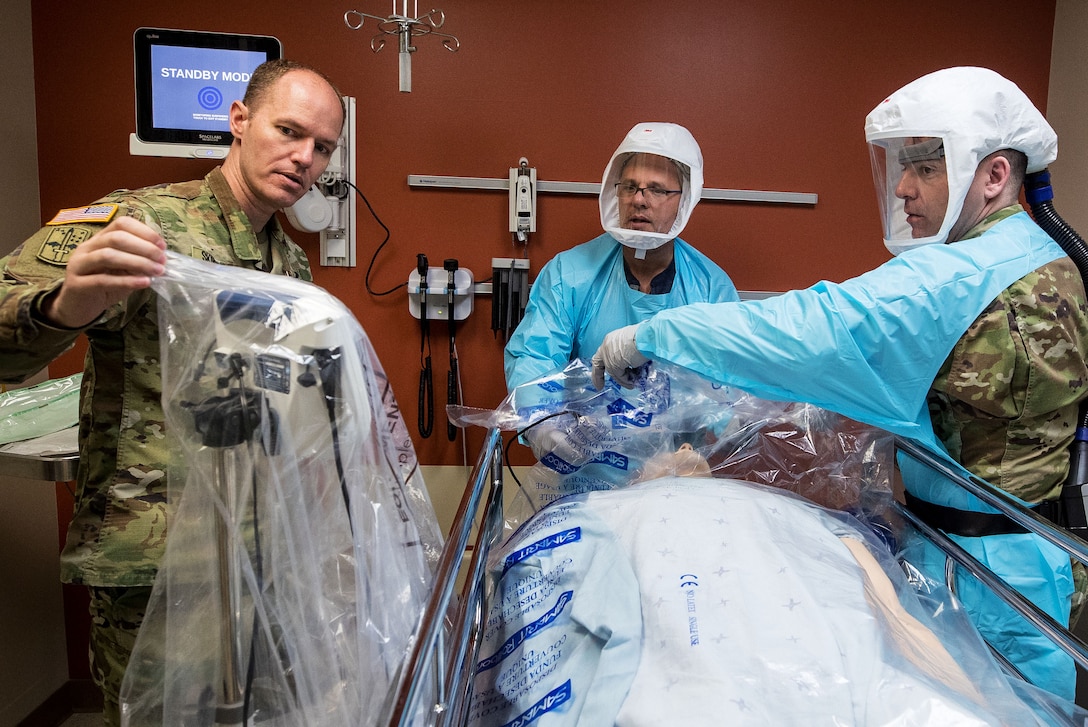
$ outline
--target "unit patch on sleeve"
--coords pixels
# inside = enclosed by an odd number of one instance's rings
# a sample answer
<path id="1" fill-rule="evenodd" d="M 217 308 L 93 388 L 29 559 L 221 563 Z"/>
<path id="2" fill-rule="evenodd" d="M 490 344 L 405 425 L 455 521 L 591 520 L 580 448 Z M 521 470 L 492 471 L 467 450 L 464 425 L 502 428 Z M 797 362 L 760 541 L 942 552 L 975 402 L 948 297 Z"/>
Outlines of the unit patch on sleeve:
<path id="1" fill-rule="evenodd" d="M 91 236 L 91 231 L 80 228 L 63 227 L 51 230 L 46 239 L 42 244 L 37 254 L 37 258 L 47 263 L 62 266 L 66 265 L 71 252 L 82 242 Z"/>
<path id="2" fill-rule="evenodd" d="M 47 227 L 81 222 L 109 222 L 120 207 L 116 204 L 98 204 L 83 207 L 62 209 L 57 213 L 53 219 L 46 223 Z"/>

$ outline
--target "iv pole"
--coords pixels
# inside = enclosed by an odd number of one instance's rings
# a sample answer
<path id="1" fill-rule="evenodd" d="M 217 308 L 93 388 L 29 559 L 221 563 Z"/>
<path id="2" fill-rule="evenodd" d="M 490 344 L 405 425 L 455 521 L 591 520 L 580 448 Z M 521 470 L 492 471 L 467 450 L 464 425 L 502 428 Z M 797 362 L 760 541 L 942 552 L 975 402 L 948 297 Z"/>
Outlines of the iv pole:
<path id="1" fill-rule="evenodd" d="M 399 91 L 406 93 L 411 92 L 411 53 L 418 49 L 412 43 L 412 38 L 431 34 L 443 37 L 442 45 L 451 52 L 456 52 L 459 48 L 459 40 L 453 35 L 437 32 L 437 29 L 443 26 L 445 19 L 444 13 L 440 10 L 433 9 L 423 16 L 418 16 L 417 0 L 413 0 L 413 16 L 408 16 L 408 0 L 402 0 L 400 14 L 397 9 L 397 0 L 393 0 L 391 16 L 384 18 L 355 10 L 345 11 L 344 22 L 352 30 L 361 29 L 366 18 L 377 20 L 379 33 L 371 38 L 371 48 L 375 53 L 383 49 L 386 43 L 385 35 L 398 35 L 399 63 Z"/>
<path id="2" fill-rule="evenodd" d="M 239 503 L 237 484 L 231 472 L 229 450 L 238 447 L 248 447 L 251 438 L 261 425 L 261 409 L 267 407 L 258 393 L 238 387 L 231 389 L 224 395 L 213 396 L 193 407 L 194 426 L 202 438 L 202 444 L 216 451 L 213 489 L 219 496 L 224 508 L 215 518 L 216 548 L 218 564 L 220 621 L 225 631 L 221 644 L 222 676 L 216 711 L 216 726 L 241 726 L 246 721 L 242 666 L 242 598 L 237 556 L 242 547 L 236 519 Z M 227 361 L 231 378 L 244 382 L 245 362 L 240 354 L 232 354 Z M 275 442 L 264 442 L 269 454 L 274 453 Z"/>

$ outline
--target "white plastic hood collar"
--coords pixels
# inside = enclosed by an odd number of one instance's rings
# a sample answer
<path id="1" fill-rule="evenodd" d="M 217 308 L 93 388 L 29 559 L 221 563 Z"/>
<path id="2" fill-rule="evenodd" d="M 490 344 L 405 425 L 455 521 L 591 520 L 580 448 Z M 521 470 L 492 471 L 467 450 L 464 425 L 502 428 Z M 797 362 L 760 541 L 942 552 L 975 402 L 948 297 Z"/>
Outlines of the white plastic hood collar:
<path id="1" fill-rule="evenodd" d="M 645 250 L 654 249 L 679 236 L 701 196 L 703 185 L 703 162 L 700 148 L 691 133 L 684 127 L 671 123 L 646 122 L 634 126 L 612 156 L 605 170 L 599 200 L 602 228 L 617 240 L 628 247 Z M 683 190 L 676 218 L 670 231 L 666 234 L 624 229 L 620 227 L 619 208 L 615 187 L 626 157 L 636 153 L 650 153 L 675 160 L 686 166 L 690 172 L 683 184 Z"/>
<path id="2" fill-rule="evenodd" d="M 955 67 L 937 71 L 917 79 L 889 96 L 868 115 L 865 124 L 866 142 L 881 146 L 881 141 L 911 137 L 938 137 L 943 139 L 949 189 L 948 206 L 942 226 L 936 235 L 911 240 L 889 239 L 889 229 L 885 227 L 885 243 L 893 254 L 920 245 L 946 241 L 951 228 L 958 218 L 978 164 L 989 154 L 1002 149 L 1015 149 L 1027 155 L 1029 173 L 1041 171 L 1057 157 L 1057 137 L 1051 126 L 1023 92 L 1013 83 L 992 70 L 976 67 Z M 879 180 L 877 192 L 887 209 L 902 208 L 901 200 L 895 200 L 891 172 L 883 188 Z"/>

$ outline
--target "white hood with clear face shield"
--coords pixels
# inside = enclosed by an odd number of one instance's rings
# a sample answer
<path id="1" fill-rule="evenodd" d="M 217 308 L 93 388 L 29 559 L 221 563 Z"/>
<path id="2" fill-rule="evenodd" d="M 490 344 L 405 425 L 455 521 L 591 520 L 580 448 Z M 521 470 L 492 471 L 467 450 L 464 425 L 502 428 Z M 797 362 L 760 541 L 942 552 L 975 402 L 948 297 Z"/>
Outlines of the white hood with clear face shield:
<path id="1" fill-rule="evenodd" d="M 603 229 L 625 246 L 643 250 L 655 249 L 680 235 L 701 196 L 703 184 L 703 162 L 700 148 L 688 130 L 675 123 L 640 123 L 632 128 L 611 158 L 604 173 L 599 201 L 601 221 Z M 616 186 L 627 158 L 638 153 L 656 154 L 679 162 L 687 172 L 682 179 L 682 192 L 676 219 L 668 233 L 661 233 L 624 229 L 621 225 Z"/>
<path id="2" fill-rule="evenodd" d="M 1057 157 L 1057 136 L 1038 109 L 1016 85 L 988 68 L 958 67 L 934 72 L 913 82 L 888 97 L 868 115 L 865 125 L 886 245 L 893 256 L 919 245 L 946 242 L 950 231 L 958 219 L 979 163 L 989 154 L 1004 149 L 1018 150 L 1028 156 L 1028 173 L 1042 170 Z M 920 223 L 918 237 L 907 221 L 907 213 L 917 211 L 904 208 L 904 200 L 896 193 L 906 173 L 920 180 L 937 173 L 947 174 L 947 204 L 938 230 L 934 218 L 928 227 Z M 933 208 L 935 216 L 942 210 Z"/>

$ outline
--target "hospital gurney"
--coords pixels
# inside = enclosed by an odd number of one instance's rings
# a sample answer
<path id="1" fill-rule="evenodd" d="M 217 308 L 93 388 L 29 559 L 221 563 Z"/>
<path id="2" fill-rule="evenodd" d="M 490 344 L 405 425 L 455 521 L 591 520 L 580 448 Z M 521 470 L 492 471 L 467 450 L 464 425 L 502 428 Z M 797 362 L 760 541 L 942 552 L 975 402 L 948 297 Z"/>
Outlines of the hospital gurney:
<path id="1" fill-rule="evenodd" d="M 495 581 L 487 572 L 488 553 L 500 545 L 504 537 L 502 441 L 498 428 L 491 428 L 487 435 L 443 554 L 434 592 L 417 632 L 418 637 L 401 678 L 388 724 L 466 724 L 475 666 L 485 654 L 479 652 L 487 600 L 494 593 Z M 942 535 L 917 522 L 912 515 L 893 504 L 896 515 L 933 540 L 949 555 L 950 563 L 958 563 L 991 587 L 1081 664 L 1085 666 L 1085 644 L 1004 585 Z M 1082 561 L 1088 554 L 1085 543 L 1023 509 L 986 483 L 956 476 L 950 478 L 1030 530 L 1035 531 Z M 1076 708 L 1023 685 L 1017 691 L 1040 717 L 1040 724 L 1079 724 L 1085 715 Z M 459 599 L 453 596 L 458 566 L 481 506 L 483 512 Z M 906 440 L 894 440 L 895 447 L 935 468 L 948 468 L 941 459 Z M 434 669 L 442 675 L 443 686 L 436 698 L 421 687 Z M 949 566 L 949 585 L 953 583 Z"/>

